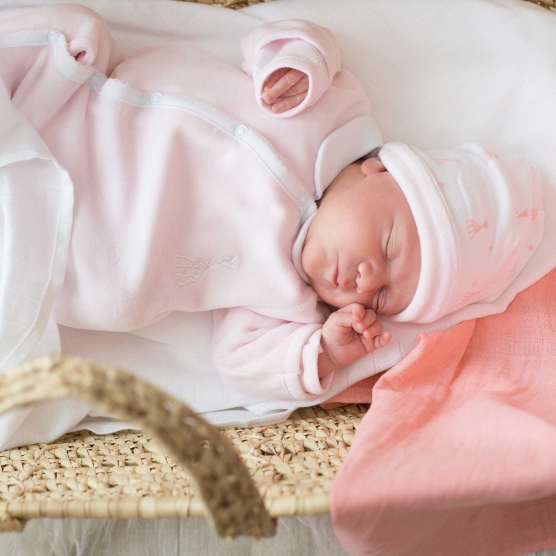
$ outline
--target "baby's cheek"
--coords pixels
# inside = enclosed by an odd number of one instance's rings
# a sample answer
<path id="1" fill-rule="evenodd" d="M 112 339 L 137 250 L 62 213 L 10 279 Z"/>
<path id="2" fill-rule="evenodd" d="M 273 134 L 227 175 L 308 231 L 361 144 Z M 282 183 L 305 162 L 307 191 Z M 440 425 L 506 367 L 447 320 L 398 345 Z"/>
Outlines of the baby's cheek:
<path id="1" fill-rule="evenodd" d="M 301 255 L 301 265 L 304 271 L 308 276 L 310 280 L 311 285 L 313 285 L 314 278 L 314 274 L 313 265 L 311 254 L 311 250 L 309 245 L 304 245 Z"/>
<path id="2" fill-rule="evenodd" d="M 314 283 L 312 286 L 317 295 L 318 299 L 325 303 L 334 307 L 339 307 L 335 303 L 335 299 L 333 295 L 332 296 L 328 289 L 321 286 L 317 283 Z"/>

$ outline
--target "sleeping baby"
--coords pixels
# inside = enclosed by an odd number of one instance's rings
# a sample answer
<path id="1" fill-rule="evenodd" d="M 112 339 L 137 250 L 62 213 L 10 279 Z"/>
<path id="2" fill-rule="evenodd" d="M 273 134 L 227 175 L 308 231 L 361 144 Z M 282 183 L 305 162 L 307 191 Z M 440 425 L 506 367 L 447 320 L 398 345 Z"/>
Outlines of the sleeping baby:
<path id="1" fill-rule="evenodd" d="M 0 76 L 13 105 L 27 118 L 72 180 L 74 193 L 73 224 L 64 278 L 52 310 L 58 325 L 105 331 L 131 331 L 160 320 L 172 311 L 213 311 L 213 360 L 224 382 L 262 399 L 313 399 L 327 392 L 339 368 L 389 344 L 390 336 L 378 318 L 403 322 L 432 322 L 471 303 L 496 299 L 516 277 L 540 242 L 544 223 L 540 179 L 535 169 L 520 157 L 498 155 L 474 144 L 447 151 L 426 152 L 398 143 L 383 144 L 363 88 L 353 75 L 341 68 L 338 42 L 329 30 L 302 20 L 279 21 L 260 26 L 241 40 L 242 70 L 183 42 L 123 54 L 99 14 L 81 6 L 65 5 L 0 10 Z"/>

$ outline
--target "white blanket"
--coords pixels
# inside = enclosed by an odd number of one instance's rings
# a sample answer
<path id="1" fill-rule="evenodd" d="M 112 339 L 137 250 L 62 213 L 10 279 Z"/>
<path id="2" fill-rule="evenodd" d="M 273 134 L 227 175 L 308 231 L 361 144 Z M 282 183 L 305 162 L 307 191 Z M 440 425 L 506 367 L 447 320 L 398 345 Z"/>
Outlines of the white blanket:
<path id="1" fill-rule="evenodd" d="M 331 28 L 339 38 L 344 66 L 362 81 L 373 104 L 373 113 L 387 141 L 399 141 L 426 149 L 444 148 L 475 141 L 498 149 L 518 152 L 538 166 L 545 184 L 556 184 L 556 115 L 554 66 L 556 62 L 556 15 L 528 3 L 511 0 L 420 0 L 419 4 L 397 0 L 278 0 L 236 12 L 219 8 L 160 0 L 88 0 L 79 2 L 99 11 L 113 29 L 116 38 L 126 50 L 185 39 L 239 66 L 241 60 L 238 39 L 242 34 L 263 22 L 288 18 L 308 19 Z M 173 313 L 161 321 L 131 334 L 96 332 L 58 327 L 62 351 L 116 364 L 131 370 L 187 402 L 211 421 L 221 424 L 260 424 L 284 420 L 301 403 L 256 400 L 230 391 L 222 384 L 210 360 L 211 314 Z M 69 429 L 85 427 L 97 432 L 109 432 L 127 426 L 97 414 L 79 401 L 49 403 L 15 412 L 0 419 L 0 448 L 38 441 L 50 441 Z M 389 347 L 342 370 L 328 396 L 399 361 L 411 349 L 418 334 L 450 325 L 452 321 L 445 319 L 431 325 L 388 324 L 394 340 Z M 51 322 L 40 342 L 28 353 L 21 352 L 1 368 L 17 363 L 18 357 L 30 358 L 56 349 L 56 326 Z M 554 268 L 553 242 L 545 241 L 535 254 L 538 265 Z M 552 197 L 545 198 L 546 219 L 554 221 L 556 205 Z M 0 0 L 0 8 L 21 5 L 18 0 Z M 499 301 L 502 309 L 516 292 L 511 290 Z M 515 288 L 526 287 L 528 278 L 524 275 Z M 61 2 L 27 1 L 27 5 Z M 42 331 L 46 321 L 32 329 Z"/>

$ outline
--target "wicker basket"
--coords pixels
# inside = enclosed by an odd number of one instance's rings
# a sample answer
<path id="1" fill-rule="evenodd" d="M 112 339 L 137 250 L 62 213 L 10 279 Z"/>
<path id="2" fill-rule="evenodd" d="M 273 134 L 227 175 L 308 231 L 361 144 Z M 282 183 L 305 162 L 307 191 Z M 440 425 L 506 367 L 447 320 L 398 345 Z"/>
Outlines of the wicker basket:
<path id="1" fill-rule="evenodd" d="M 83 432 L 65 435 L 54 444 L 38 444 L 0 452 L 0 531 L 21 531 L 26 520 L 38 517 L 73 518 L 148 518 L 206 516 L 219 536 L 233 538 L 241 534 L 257 538 L 275 535 L 275 518 L 294 515 L 314 515 L 328 512 L 328 491 L 335 474 L 345 456 L 358 425 L 368 406 L 355 405 L 327 411 L 319 407 L 302 409 L 280 424 L 249 428 L 227 428 L 221 433 L 194 413 L 182 403 L 123 370 L 73 357 L 51 356 L 21 365 L 0 376 L 0 413 L 19 406 L 40 401 L 64 398 L 81 398 L 96 407 L 137 425 L 144 433 L 123 431 L 117 434 L 96 436 Z"/>

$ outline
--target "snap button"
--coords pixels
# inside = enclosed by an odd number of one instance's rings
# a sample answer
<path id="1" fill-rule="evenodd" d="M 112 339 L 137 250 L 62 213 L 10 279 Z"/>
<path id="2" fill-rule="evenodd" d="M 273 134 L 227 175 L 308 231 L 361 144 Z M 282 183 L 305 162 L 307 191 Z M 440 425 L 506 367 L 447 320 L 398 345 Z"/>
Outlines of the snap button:
<path id="1" fill-rule="evenodd" d="M 244 136 L 248 133 L 248 128 L 244 125 L 238 125 L 235 129 L 235 135 L 240 138 Z"/>
<path id="2" fill-rule="evenodd" d="M 150 100 L 151 104 L 156 105 L 160 104 L 162 101 L 163 97 L 161 93 L 159 92 L 155 92 L 151 94 Z"/>
<path id="3" fill-rule="evenodd" d="M 49 44 L 54 45 L 58 43 L 59 41 L 59 37 L 58 33 L 54 32 L 50 32 L 47 39 Z"/>
<path id="4" fill-rule="evenodd" d="M 89 80 L 88 80 L 90 84 L 94 86 L 98 85 L 101 81 L 102 80 L 102 76 L 99 73 L 95 72 L 90 76 Z"/>
<path id="5" fill-rule="evenodd" d="M 311 198 L 307 193 L 302 193 L 298 196 L 297 201 L 298 205 L 302 206 L 307 204 L 310 202 Z"/>

